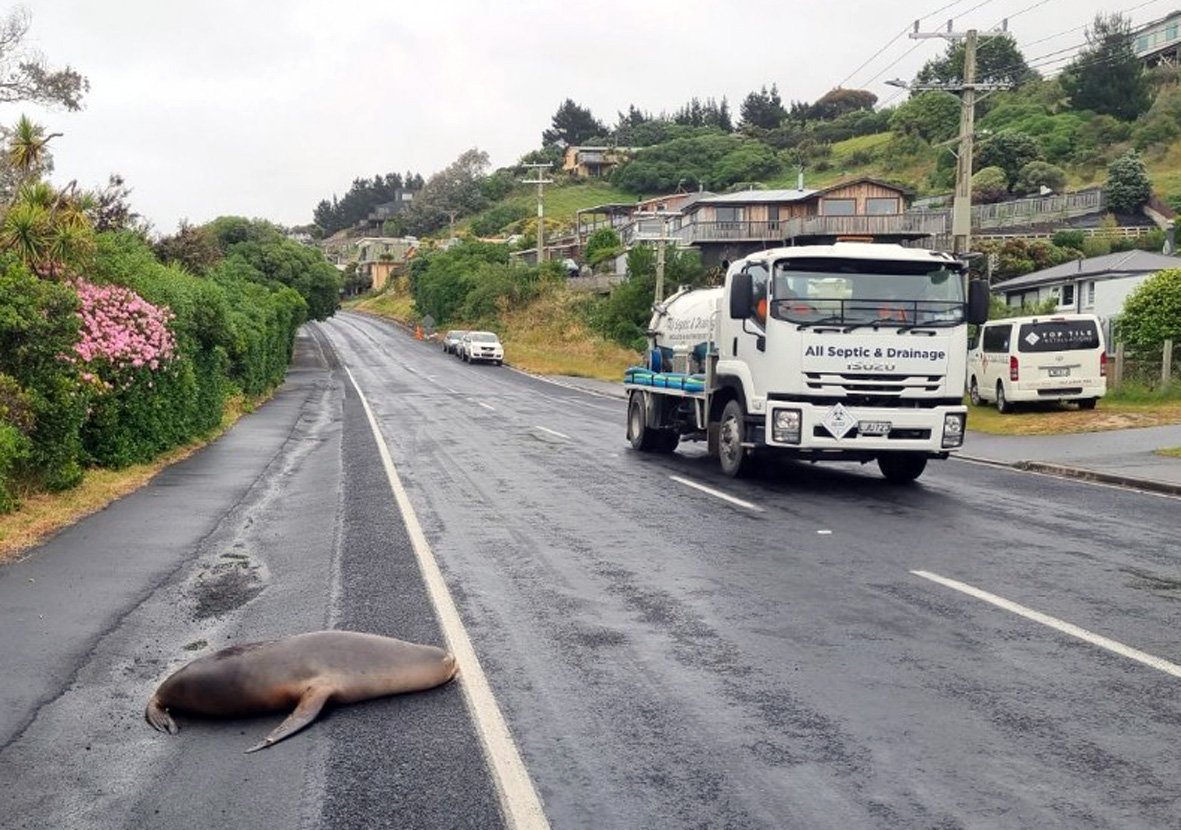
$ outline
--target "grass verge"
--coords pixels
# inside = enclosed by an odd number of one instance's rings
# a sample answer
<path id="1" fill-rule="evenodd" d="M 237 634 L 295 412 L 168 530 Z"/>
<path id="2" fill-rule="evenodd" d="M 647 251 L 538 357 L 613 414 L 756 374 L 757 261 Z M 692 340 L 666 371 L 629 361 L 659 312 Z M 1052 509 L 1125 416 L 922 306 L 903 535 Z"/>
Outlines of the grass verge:
<path id="1" fill-rule="evenodd" d="M 1169 457 L 1177 458 L 1181 459 L 1181 447 L 1177 447 L 1173 448 L 1167 448 L 1156 450 L 1156 454 Z"/>
<path id="2" fill-rule="evenodd" d="M 82 482 L 75 488 L 59 493 L 39 493 L 21 497 L 21 506 L 16 512 L 0 515 L 0 565 L 16 560 L 23 551 L 42 542 L 56 532 L 105 507 L 114 501 L 137 490 L 165 468 L 188 457 L 223 434 L 244 415 L 252 411 L 270 396 L 247 399 L 237 396 L 228 400 L 221 424 L 209 434 L 164 454 L 151 462 L 116 470 L 98 468 L 87 471 Z"/>
<path id="3" fill-rule="evenodd" d="M 1069 405 L 1044 404 L 1036 408 L 1028 407 L 1011 414 L 1000 414 L 991 406 L 976 407 L 969 404 L 968 427 L 973 430 L 995 435 L 1047 435 L 1092 432 L 1167 425 L 1181 423 L 1181 401 L 1133 401 L 1115 400 L 1104 398 L 1095 410 L 1081 410 Z"/>

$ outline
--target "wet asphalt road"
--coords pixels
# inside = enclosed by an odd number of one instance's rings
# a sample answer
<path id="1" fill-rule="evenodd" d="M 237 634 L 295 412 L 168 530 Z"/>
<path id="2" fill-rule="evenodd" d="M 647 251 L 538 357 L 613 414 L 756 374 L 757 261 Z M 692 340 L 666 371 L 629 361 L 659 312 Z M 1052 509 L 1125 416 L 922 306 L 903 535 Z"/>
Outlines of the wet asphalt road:
<path id="1" fill-rule="evenodd" d="M 696 445 L 668 457 L 640 456 L 625 448 L 623 405 L 490 366 L 468 366 L 384 322 L 342 313 L 300 340 L 299 360 L 282 394 L 220 441 L 143 490 L 63 533 L 23 562 L 0 570 L 0 822 L 6 827 L 497 827 L 496 799 L 458 686 L 340 709 L 298 737 L 256 755 L 239 754 L 279 719 L 229 723 L 183 721 L 178 738 L 159 736 L 141 721 L 142 704 L 159 678 L 204 647 L 327 626 L 358 628 L 434 643 L 441 638 L 355 394 L 334 361 L 348 365 L 368 399 L 553 827 L 949 827 L 1181 827 L 1181 680 L 918 576 L 916 569 L 955 579 L 1167 660 L 1181 663 L 1178 501 L 958 462 L 933 463 L 917 487 L 890 487 L 870 467 L 770 465 L 751 481 L 724 480 Z M 740 507 L 669 477 L 710 486 L 749 503 Z"/>

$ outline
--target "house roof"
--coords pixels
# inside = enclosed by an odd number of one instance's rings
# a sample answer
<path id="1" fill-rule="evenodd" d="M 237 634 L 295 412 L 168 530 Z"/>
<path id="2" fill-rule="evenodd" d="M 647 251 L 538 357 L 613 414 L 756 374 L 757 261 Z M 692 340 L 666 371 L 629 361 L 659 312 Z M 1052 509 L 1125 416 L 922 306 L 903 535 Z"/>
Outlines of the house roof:
<path id="1" fill-rule="evenodd" d="M 738 203 L 750 204 L 755 203 L 772 203 L 793 202 L 805 200 L 817 194 L 819 191 L 807 189 L 791 189 L 789 190 L 749 190 L 726 194 L 713 196 L 699 200 L 697 204 Z"/>
<path id="2" fill-rule="evenodd" d="M 900 185 L 876 178 L 863 176 L 838 182 L 816 192 L 820 196 L 835 190 L 858 184 L 867 183 L 874 184 L 887 189 L 893 190 L 907 196 L 913 196 L 914 192 Z"/>
<path id="3" fill-rule="evenodd" d="M 1161 270 L 1181 267 L 1181 259 L 1153 252 L 1134 250 L 1072 261 L 998 283 L 993 287 L 1000 292 L 1071 281 L 1082 278 L 1100 280 L 1151 274 Z"/>

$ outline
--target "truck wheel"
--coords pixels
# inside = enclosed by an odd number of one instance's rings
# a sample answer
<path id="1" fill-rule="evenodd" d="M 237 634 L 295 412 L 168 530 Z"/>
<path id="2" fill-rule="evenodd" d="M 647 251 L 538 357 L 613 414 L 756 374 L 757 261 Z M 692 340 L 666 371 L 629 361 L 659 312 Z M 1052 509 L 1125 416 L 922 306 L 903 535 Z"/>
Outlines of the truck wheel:
<path id="1" fill-rule="evenodd" d="M 718 455 L 722 472 L 729 477 L 736 478 L 748 472 L 751 466 L 749 454 L 742 445 L 746 440 L 746 427 L 744 406 L 736 400 L 730 400 L 724 407 L 720 423 L 718 446 Z"/>
<path id="2" fill-rule="evenodd" d="M 629 400 L 627 435 L 633 449 L 643 452 L 647 452 L 656 450 L 657 437 L 656 432 L 646 426 L 645 408 L 642 393 L 634 393 Z"/>
<path id="3" fill-rule="evenodd" d="M 1095 409 L 1098 402 L 1098 398 L 1092 398 L 1090 399 L 1083 399 L 1078 401 L 1079 410 L 1091 410 Z"/>
<path id="4" fill-rule="evenodd" d="M 1013 404 L 1009 402 L 1005 394 L 1004 389 L 1003 382 L 998 381 L 996 403 L 998 413 L 1005 414 L 1010 414 L 1014 411 Z"/>
<path id="5" fill-rule="evenodd" d="M 654 449 L 658 453 L 671 454 L 676 450 L 679 444 L 680 436 L 675 430 L 669 429 L 656 430 L 657 436 Z"/>
<path id="6" fill-rule="evenodd" d="M 980 395 L 977 380 L 975 376 L 973 376 L 970 381 L 969 394 L 969 399 L 973 406 L 980 406 L 983 404 L 983 400 Z"/>
<path id="7" fill-rule="evenodd" d="M 879 454 L 877 461 L 880 471 L 888 481 L 899 484 L 912 482 L 921 476 L 927 463 L 927 456 L 919 453 L 897 452 Z"/>
<path id="8" fill-rule="evenodd" d="M 707 453 L 708 457 L 715 458 L 719 458 L 720 423 L 712 422 L 707 425 L 706 433 L 707 437 Z"/>

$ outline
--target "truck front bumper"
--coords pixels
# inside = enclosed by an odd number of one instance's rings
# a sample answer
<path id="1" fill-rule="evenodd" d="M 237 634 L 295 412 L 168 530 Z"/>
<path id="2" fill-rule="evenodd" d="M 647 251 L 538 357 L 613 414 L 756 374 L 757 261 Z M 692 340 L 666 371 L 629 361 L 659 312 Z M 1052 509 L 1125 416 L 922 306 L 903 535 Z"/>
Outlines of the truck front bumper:
<path id="1" fill-rule="evenodd" d="M 849 406 L 841 404 L 817 405 L 812 402 L 769 401 L 764 422 L 764 442 L 769 446 L 827 453 L 855 453 L 859 455 L 881 451 L 910 451 L 943 454 L 962 446 L 967 410 L 962 406 L 943 406 L 931 408 L 892 408 Z"/>

